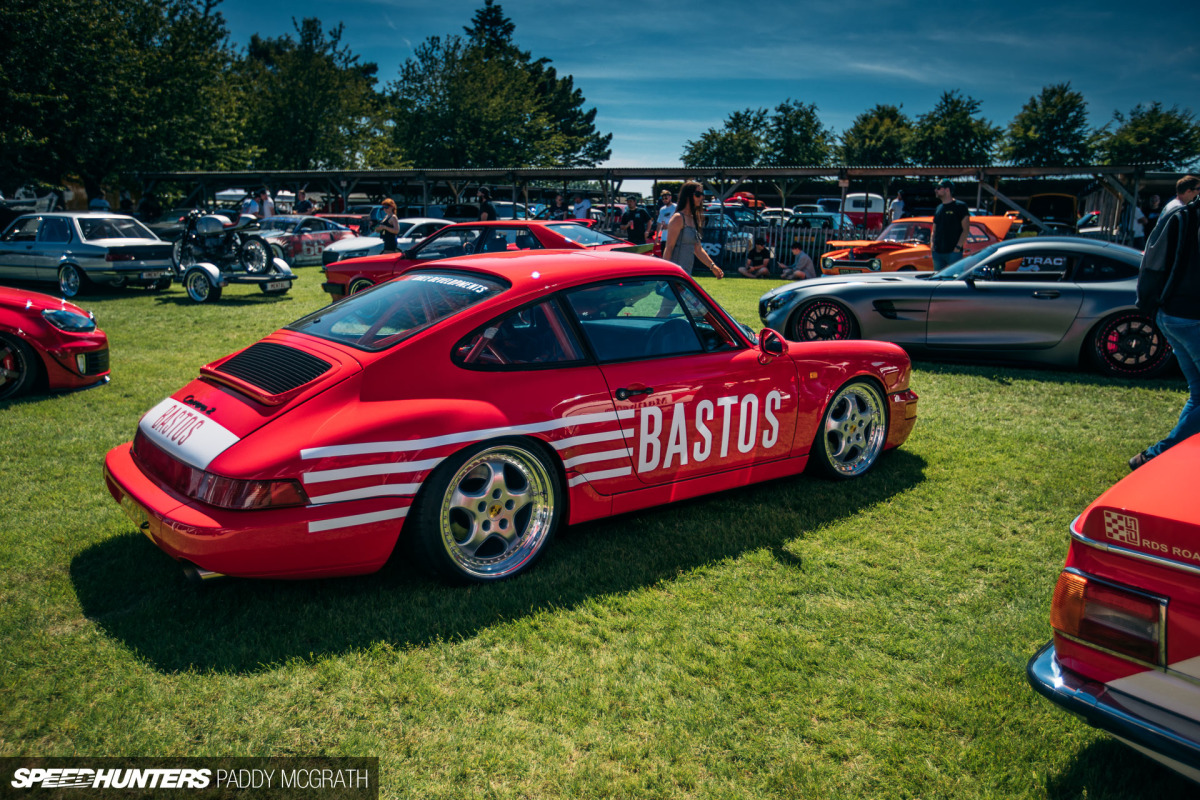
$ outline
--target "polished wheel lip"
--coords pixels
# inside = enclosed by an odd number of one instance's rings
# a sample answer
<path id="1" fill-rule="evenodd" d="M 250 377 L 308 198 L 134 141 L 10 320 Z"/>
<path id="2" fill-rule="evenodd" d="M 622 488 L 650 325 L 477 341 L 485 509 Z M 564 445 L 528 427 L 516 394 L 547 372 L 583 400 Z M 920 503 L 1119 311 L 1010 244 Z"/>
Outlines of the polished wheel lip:
<path id="1" fill-rule="evenodd" d="M 831 402 L 823 420 L 822 442 L 830 465 L 839 475 L 854 476 L 864 473 L 876 461 L 886 442 L 886 421 L 883 400 L 878 392 L 865 383 L 852 383 L 842 388 Z"/>
<path id="2" fill-rule="evenodd" d="M 347 294 L 350 295 L 359 293 L 368 289 L 375 285 L 370 281 L 363 278 L 352 281 L 347 288 Z"/>
<path id="3" fill-rule="evenodd" d="M 188 294 L 192 299 L 201 302 L 207 299 L 211 292 L 212 286 L 211 280 L 202 272 L 198 271 L 189 275 L 186 279 L 186 283 L 185 287 Z"/>
<path id="4" fill-rule="evenodd" d="M 518 572 L 538 554 L 550 535 L 555 514 L 555 500 L 551 475 L 541 459 L 521 447 L 503 445 L 486 449 L 474 455 L 458 468 L 448 482 L 438 512 L 438 531 L 444 550 L 456 568 L 464 574 L 477 579 L 500 579 Z M 504 542 L 505 550 L 495 556 L 477 556 L 484 544 L 493 545 Z M 484 492 L 463 489 L 465 484 L 478 481 L 481 476 L 486 476 Z M 456 535 L 456 527 L 451 520 L 466 521 L 471 525 L 464 536 Z M 515 470 L 524 482 L 523 489 L 516 480 L 511 485 L 505 470 Z"/>
<path id="5" fill-rule="evenodd" d="M 58 277 L 60 293 L 67 297 L 76 297 L 79 293 L 82 281 L 81 277 L 77 268 L 70 264 L 60 267 Z"/>

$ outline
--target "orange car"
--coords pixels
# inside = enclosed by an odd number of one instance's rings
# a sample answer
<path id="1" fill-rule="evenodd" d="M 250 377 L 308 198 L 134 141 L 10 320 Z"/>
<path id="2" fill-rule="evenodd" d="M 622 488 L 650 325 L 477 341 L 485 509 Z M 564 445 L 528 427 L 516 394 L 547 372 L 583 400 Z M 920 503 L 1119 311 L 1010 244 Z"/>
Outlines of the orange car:
<path id="1" fill-rule="evenodd" d="M 829 251 L 821 258 L 821 271 L 827 275 L 889 271 L 928 271 L 933 269 L 930 243 L 933 216 L 903 218 L 889 225 L 875 240 L 835 241 L 828 242 Z M 970 228 L 964 253 L 968 255 L 1004 239 L 1014 221 L 1002 216 L 971 217 Z"/>

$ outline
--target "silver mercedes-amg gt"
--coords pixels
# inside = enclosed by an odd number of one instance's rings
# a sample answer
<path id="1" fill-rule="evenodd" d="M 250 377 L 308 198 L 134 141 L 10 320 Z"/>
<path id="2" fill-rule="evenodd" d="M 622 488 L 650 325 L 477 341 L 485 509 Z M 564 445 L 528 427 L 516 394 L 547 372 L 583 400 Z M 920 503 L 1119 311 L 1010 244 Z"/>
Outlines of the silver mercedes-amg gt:
<path id="1" fill-rule="evenodd" d="M 1150 317 L 1135 308 L 1136 282 L 1142 253 L 1124 246 L 1070 237 L 1039 237 L 996 243 L 936 273 L 888 273 L 825 277 L 781 285 L 761 297 L 758 310 L 763 323 L 797 342 L 863 338 L 893 341 L 919 356 L 1019 360 L 1069 366 L 1090 364 L 1109 376 L 1151 377 L 1162 373 L 1173 362 L 1169 345 Z"/>

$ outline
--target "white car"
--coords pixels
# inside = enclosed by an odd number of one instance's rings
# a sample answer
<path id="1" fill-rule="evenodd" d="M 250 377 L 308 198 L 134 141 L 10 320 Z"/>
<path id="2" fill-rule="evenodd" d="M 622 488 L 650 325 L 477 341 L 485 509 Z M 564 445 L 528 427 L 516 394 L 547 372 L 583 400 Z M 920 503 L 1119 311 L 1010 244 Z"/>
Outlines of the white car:
<path id="1" fill-rule="evenodd" d="M 342 260 L 383 253 L 384 242 L 377 233 L 367 236 L 359 236 L 346 239 L 331 244 L 322 251 L 322 264 L 326 265 Z M 400 233 L 397 240 L 398 248 L 404 249 L 423 240 L 444 227 L 453 223 L 447 219 L 417 217 L 399 219 Z"/>

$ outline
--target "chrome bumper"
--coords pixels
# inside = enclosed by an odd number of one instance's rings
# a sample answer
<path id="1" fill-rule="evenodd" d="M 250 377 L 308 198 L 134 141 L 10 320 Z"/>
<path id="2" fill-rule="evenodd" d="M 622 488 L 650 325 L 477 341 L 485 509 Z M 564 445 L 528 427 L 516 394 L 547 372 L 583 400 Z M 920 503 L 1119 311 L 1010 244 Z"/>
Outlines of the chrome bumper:
<path id="1" fill-rule="evenodd" d="M 1052 641 L 1041 649 L 1027 664 L 1027 678 L 1034 690 L 1065 710 L 1078 716 L 1089 724 L 1131 744 L 1193 769 L 1200 769 L 1200 723 L 1140 700 L 1134 696 L 1115 690 L 1104 684 L 1086 679 L 1059 664 Z"/>

